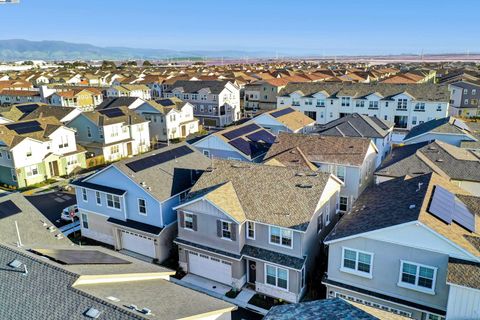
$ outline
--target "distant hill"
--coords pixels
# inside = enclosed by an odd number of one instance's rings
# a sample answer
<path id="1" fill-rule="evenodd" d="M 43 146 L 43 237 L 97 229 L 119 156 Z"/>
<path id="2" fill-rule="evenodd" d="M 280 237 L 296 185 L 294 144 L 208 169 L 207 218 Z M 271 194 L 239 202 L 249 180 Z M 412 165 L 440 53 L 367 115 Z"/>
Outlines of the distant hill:
<path id="1" fill-rule="evenodd" d="M 222 57 L 229 58 L 238 58 L 247 56 L 254 57 L 272 57 L 273 53 L 263 52 L 225 51 L 179 51 L 163 49 L 147 49 L 120 47 L 100 47 L 88 44 L 80 44 L 61 41 L 33 41 L 18 39 L 13 39 L 9 40 L 0 40 L 0 60 L 8 61 L 19 60 L 73 60 L 77 59 L 88 60 L 99 60 L 106 59 L 115 60 L 138 59 L 155 59 L 178 58 L 218 58 Z"/>

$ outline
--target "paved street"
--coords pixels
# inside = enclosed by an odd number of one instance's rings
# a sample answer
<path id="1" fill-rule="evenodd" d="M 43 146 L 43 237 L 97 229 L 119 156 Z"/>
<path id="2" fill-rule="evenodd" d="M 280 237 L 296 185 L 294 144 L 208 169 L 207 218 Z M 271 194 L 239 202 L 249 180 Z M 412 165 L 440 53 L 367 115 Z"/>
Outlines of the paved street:
<path id="1" fill-rule="evenodd" d="M 56 226 L 58 227 L 68 223 L 70 223 L 60 220 L 60 215 L 63 209 L 68 206 L 72 205 L 76 203 L 76 199 L 75 194 L 66 192 L 53 192 L 45 194 L 25 197 Z"/>

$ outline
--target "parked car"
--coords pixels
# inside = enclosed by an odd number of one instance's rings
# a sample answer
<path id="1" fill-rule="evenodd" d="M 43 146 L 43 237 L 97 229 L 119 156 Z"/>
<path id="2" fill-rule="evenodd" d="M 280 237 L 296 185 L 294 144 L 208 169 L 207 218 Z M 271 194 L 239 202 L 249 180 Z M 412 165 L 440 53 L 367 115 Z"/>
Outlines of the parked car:
<path id="1" fill-rule="evenodd" d="M 78 219 L 77 214 L 78 216 L 78 207 L 77 205 L 74 205 L 64 208 L 61 214 L 61 219 L 67 221 L 72 221 L 72 216 L 73 218 L 74 219 Z"/>

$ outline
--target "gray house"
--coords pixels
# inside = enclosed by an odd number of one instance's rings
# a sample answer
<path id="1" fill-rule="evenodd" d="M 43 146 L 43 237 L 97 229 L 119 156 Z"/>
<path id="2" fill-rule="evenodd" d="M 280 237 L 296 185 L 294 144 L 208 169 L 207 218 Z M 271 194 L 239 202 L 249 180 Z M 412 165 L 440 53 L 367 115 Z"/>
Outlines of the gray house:
<path id="1" fill-rule="evenodd" d="M 343 298 L 420 320 L 459 319 L 478 319 L 480 314 L 480 219 L 480 198 L 471 195 L 435 173 L 431 173 L 408 179 L 397 178 L 369 188 L 362 194 L 348 214 L 344 215 L 325 240 L 329 253 L 328 270 L 323 280 L 327 288 L 327 296 Z"/>
<path id="2" fill-rule="evenodd" d="M 312 267 L 320 248 L 321 241 L 338 219 L 338 197 L 341 183 L 335 176 L 325 173 L 317 173 L 297 168 L 287 168 L 234 161 L 216 160 L 211 171 L 205 172 L 191 190 L 185 202 L 176 207 L 178 214 L 178 236 L 175 242 L 178 246 L 180 266 L 187 272 L 237 288 L 241 288 L 246 284 L 252 284 L 258 293 L 297 303 L 305 292 L 307 281 L 312 271 Z"/>
<path id="3" fill-rule="evenodd" d="M 449 85 L 449 89 L 451 94 L 450 107 L 450 115 L 468 117 L 474 117 L 479 115 L 480 97 L 480 84 L 472 81 L 459 81 Z"/>
<path id="4" fill-rule="evenodd" d="M 290 167 L 301 167 L 317 171 L 332 173 L 338 177 L 344 184 L 341 189 L 340 196 L 340 211 L 347 211 L 362 192 L 373 180 L 373 173 L 375 169 L 375 164 L 378 152 L 372 140 L 367 138 L 360 138 L 329 136 L 295 134 L 285 133 L 281 132 L 265 157 L 265 164 Z"/>

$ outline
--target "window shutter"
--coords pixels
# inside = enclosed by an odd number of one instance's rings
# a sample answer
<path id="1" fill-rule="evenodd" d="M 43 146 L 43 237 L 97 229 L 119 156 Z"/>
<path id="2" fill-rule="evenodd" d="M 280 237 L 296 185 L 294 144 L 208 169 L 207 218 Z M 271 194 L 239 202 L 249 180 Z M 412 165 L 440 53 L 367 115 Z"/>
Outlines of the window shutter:
<path id="1" fill-rule="evenodd" d="M 192 215 L 193 229 L 195 231 L 197 231 L 197 215 Z"/>
<path id="2" fill-rule="evenodd" d="M 237 225 L 234 223 L 232 223 L 231 226 L 231 239 L 232 241 L 236 241 L 237 235 Z"/>
<path id="3" fill-rule="evenodd" d="M 221 221 L 219 220 L 217 220 L 217 236 L 220 237 L 222 236 L 221 227 Z"/>
<path id="4" fill-rule="evenodd" d="M 184 213 L 183 211 L 179 211 L 179 217 L 180 223 L 180 227 L 183 228 L 185 227 L 185 220 Z"/>

